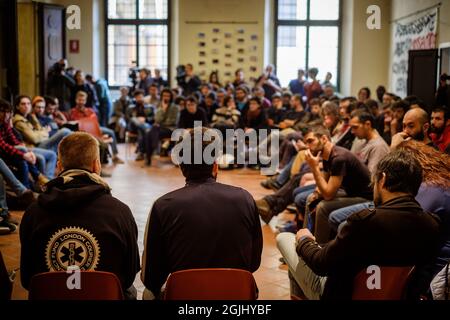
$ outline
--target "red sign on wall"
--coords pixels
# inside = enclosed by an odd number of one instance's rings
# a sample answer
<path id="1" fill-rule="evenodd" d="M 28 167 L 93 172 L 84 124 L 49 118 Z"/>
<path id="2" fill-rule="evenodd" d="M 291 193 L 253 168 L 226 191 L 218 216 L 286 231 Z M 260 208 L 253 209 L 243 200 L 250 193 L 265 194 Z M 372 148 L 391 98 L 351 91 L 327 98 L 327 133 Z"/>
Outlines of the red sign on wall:
<path id="1" fill-rule="evenodd" d="M 80 48 L 79 45 L 79 40 L 70 40 L 69 43 L 69 49 L 70 53 L 79 53 Z"/>

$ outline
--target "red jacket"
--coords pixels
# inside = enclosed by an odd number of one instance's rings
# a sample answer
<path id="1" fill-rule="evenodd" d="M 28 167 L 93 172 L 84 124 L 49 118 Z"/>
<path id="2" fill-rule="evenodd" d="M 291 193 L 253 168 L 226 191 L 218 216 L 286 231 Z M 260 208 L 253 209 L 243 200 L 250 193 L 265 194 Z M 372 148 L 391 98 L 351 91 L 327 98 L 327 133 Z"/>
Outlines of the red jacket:
<path id="1" fill-rule="evenodd" d="M 71 109 L 70 114 L 70 120 L 75 121 L 85 118 L 91 117 L 97 119 L 97 116 L 94 110 L 91 108 L 86 107 L 83 112 L 80 111 L 76 108 Z"/>

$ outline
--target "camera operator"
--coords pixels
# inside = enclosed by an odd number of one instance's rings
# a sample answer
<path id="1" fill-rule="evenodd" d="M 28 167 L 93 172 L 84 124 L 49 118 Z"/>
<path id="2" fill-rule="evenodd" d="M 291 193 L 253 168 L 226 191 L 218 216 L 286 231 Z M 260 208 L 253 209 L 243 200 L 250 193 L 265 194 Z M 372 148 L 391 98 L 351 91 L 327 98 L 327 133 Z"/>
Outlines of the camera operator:
<path id="1" fill-rule="evenodd" d="M 48 72 L 46 93 L 51 96 L 55 97 L 59 100 L 60 104 L 60 111 L 67 111 L 71 109 L 71 94 L 72 90 L 75 86 L 75 81 L 70 75 L 66 73 L 67 64 L 67 60 L 62 58 L 50 68 Z"/>
<path id="2" fill-rule="evenodd" d="M 193 66 L 192 64 L 188 64 L 184 67 L 185 66 L 178 66 L 177 69 L 177 80 L 178 84 L 183 90 L 183 95 L 187 97 L 191 95 L 198 90 L 199 86 L 201 85 L 201 81 L 199 77 L 198 76 L 194 74 Z"/>
<path id="3" fill-rule="evenodd" d="M 450 76 L 445 73 L 441 75 L 439 83 L 439 87 L 436 93 L 436 106 L 444 106 L 450 108 L 450 87 L 448 84 L 449 79 L 450 81 Z"/>

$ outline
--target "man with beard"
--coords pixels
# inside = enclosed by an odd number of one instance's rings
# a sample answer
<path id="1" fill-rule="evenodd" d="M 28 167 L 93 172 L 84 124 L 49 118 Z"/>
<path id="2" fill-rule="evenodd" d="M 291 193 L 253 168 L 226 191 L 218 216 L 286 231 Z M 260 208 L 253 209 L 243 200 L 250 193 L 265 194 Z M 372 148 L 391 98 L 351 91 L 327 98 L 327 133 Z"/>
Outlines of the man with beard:
<path id="1" fill-rule="evenodd" d="M 449 111 L 443 107 L 437 107 L 433 109 L 431 119 L 431 132 L 430 136 L 434 144 L 443 152 L 444 152 L 450 144 L 450 126 Z"/>
<path id="2" fill-rule="evenodd" d="M 403 131 L 398 133 L 392 137 L 391 149 L 395 149 L 398 145 L 404 141 L 411 139 L 422 142 L 427 145 L 432 147 L 437 148 L 433 141 L 429 138 L 428 133 L 430 128 L 429 117 L 426 111 L 420 108 L 416 108 L 408 111 L 405 115 L 403 121 Z"/>
<path id="3" fill-rule="evenodd" d="M 334 237 L 333 232 L 329 225 L 328 220 L 330 213 L 337 209 L 348 206 L 365 202 L 372 199 L 372 190 L 370 186 L 370 173 L 368 169 L 357 156 L 348 150 L 334 145 L 331 141 L 330 134 L 328 130 L 322 126 L 318 126 L 311 129 L 306 135 L 304 140 L 308 150 L 306 151 L 305 158 L 313 174 L 316 185 L 315 191 L 308 197 L 305 216 L 305 226 L 309 226 L 313 229 L 318 243 L 326 243 Z M 314 204 L 317 204 L 314 218 L 314 214 L 310 211 Z M 320 159 L 323 159 L 323 173 L 320 168 Z"/>
<path id="4" fill-rule="evenodd" d="M 420 163 L 406 150 L 396 150 L 389 154 L 379 162 L 373 176 L 375 209 L 367 209 L 352 215 L 334 240 L 321 247 L 308 229 L 302 229 L 295 235 L 291 233 L 281 233 L 277 238 L 277 244 L 288 266 L 291 283 L 291 294 L 301 294 L 299 290 L 309 299 L 332 299 L 336 300 L 351 299 L 354 276 L 369 266 L 414 266 L 418 269 L 430 262 L 437 252 L 439 244 L 439 218 L 424 211 L 414 199 L 422 182 L 422 171 Z M 417 298 L 417 284 L 414 280 L 408 288 L 408 298 Z"/>

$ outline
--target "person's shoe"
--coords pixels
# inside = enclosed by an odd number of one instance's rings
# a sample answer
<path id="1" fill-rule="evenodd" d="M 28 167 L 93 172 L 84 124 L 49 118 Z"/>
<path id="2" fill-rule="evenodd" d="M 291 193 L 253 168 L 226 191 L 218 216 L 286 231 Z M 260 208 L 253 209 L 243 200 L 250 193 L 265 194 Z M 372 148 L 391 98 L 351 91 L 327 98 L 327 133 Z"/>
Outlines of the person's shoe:
<path id="1" fill-rule="evenodd" d="M 147 167 L 151 167 L 152 163 L 152 158 L 148 156 L 145 156 L 145 166 Z"/>
<path id="2" fill-rule="evenodd" d="M 3 218 L 3 219 L 0 223 L 0 228 L 8 228 L 10 234 L 11 233 L 17 230 L 17 226 L 11 223 L 7 219 Z"/>
<path id="3" fill-rule="evenodd" d="M 145 155 L 142 153 L 140 151 L 136 157 L 135 161 L 143 161 L 145 159 Z"/>
<path id="4" fill-rule="evenodd" d="M 36 201 L 37 197 L 36 197 L 34 192 L 28 189 L 18 196 L 18 201 L 20 206 L 26 208 L 28 208 L 32 203 Z"/>
<path id="5" fill-rule="evenodd" d="M 8 213 L 6 217 L 6 221 L 7 221 L 12 224 L 16 225 L 16 226 L 20 224 L 20 221 L 12 217 L 10 213 Z"/>
<path id="6" fill-rule="evenodd" d="M 112 159 L 113 163 L 116 164 L 123 164 L 125 163 L 121 158 L 116 155 L 114 155 Z"/>
<path id="7" fill-rule="evenodd" d="M 266 189 L 272 190 L 276 191 L 280 189 L 281 187 L 278 182 L 274 179 L 273 178 L 269 178 L 264 181 L 261 182 L 261 186 Z"/>
<path id="8" fill-rule="evenodd" d="M 272 210 L 269 204 L 266 200 L 262 199 L 255 201 L 259 214 L 264 222 L 267 224 L 269 224 L 274 215 Z"/>

